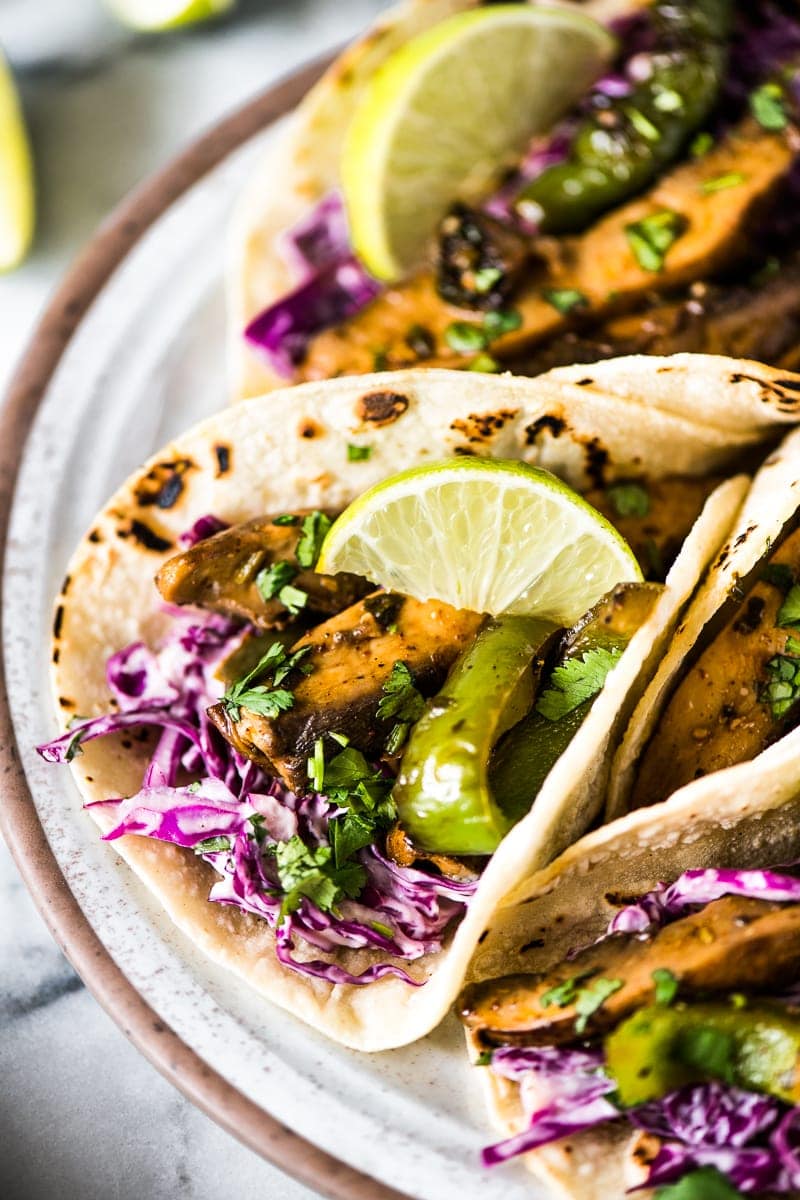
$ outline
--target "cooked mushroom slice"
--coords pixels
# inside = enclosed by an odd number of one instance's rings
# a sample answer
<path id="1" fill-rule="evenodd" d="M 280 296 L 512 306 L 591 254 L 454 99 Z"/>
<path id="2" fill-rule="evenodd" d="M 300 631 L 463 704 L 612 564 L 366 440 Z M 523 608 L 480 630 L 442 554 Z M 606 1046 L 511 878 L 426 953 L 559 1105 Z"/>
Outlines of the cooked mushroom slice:
<path id="1" fill-rule="evenodd" d="M 761 578 L 737 604 L 723 627 L 687 670 L 672 697 L 643 756 L 632 797 L 633 806 L 640 807 L 656 803 L 695 778 L 753 758 L 798 722 L 800 693 L 800 660 L 791 645 L 797 641 L 797 628 L 778 626 L 779 614 L 786 592 L 800 569 L 800 529 L 784 541 L 764 565 Z"/>
<path id="2" fill-rule="evenodd" d="M 443 876 L 460 881 L 474 881 L 480 877 L 480 860 L 465 859 L 439 854 L 431 854 L 417 848 L 402 827 L 398 823 L 389 832 L 386 839 L 386 854 L 400 866 L 425 868 L 430 866 Z"/>
<path id="3" fill-rule="evenodd" d="M 590 1037 L 614 1027 L 633 1011 L 654 1002 L 656 986 L 652 972 L 663 969 L 675 975 L 681 994 L 718 993 L 745 989 L 749 993 L 785 986 L 800 974 L 800 905 L 785 906 L 742 897 L 726 897 L 708 904 L 704 910 L 665 926 L 652 936 L 619 934 L 587 949 L 557 966 L 547 976 L 512 975 L 469 986 L 462 995 L 458 1008 L 466 1025 L 487 1045 L 565 1044 L 576 1040 L 576 1000 L 581 987 L 600 979 L 622 983 L 588 1019 L 583 1036 Z"/>
<path id="4" fill-rule="evenodd" d="M 156 583 L 163 598 L 170 603 L 181 605 L 190 604 L 243 618 L 265 628 L 279 627 L 291 619 L 292 598 L 300 603 L 302 611 L 331 615 L 349 606 L 371 588 L 369 583 L 353 575 L 323 576 L 299 565 L 295 551 L 302 535 L 302 519 L 307 513 L 290 514 L 297 519 L 295 524 L 279 523 L 265 517 L 231 527 L 170 558 L 157 573 Z M 303 595 L 292 592 L 280 594 L 287 585 Z"/>
<path id="5" fill-rule="evenodd" d="M 532 262 L 509 302 L 519 316 L 519 325 L 491 341 L 491 355 L 505 361 L 589 316 L 600 317 L 635 307 L 647 293 L 665 293 L 717 272 L 749 255 L 749 232 L 794 162 L 787 132 L 769 133 L 748 117 L 701 159 L 684 162 L 667 173 L 644 195 L 612 211 L 579 236 L 536 240 L 531 245 Z M 399 286 L 390 288 L 348 321 L 314 338 L 298 374 L 307 380 L 374 371 L 377 354 L 386 367 L 466 365 L 482 347 L 453 336 L 453 326 L 472 319 L 477 337 L 485 327 L 473 311 L 444 302 L 437 292 L 435 274 L 425 270 Z M 672 245 L 661 228 L 652 232 L 664 250 L 648 256 L 641 251 L 653 223 L 668 222 Z M 410 330 L 422 326 L 427 332 L 426 352 L 421 358 L 408 336 Z M 722 190 L 713 190 L 713 181 L 733 176 L 742 181 Z M 560 301 L 568 295 L 581 300 L 574 307 Z"/>
<path id="6" fill-rule="evenodd" d="M 409 597 L 394 605 L 393 622 L 386 626 L 380 606 L 376 617 L 374 597 L 368 597 L 313 629 L 293 645 L 293 651 L 310 647 L 303 666 L 311 669 L 293 688 L 294 706 L 273 719 L 240 708 L 239 719 L 234 721 L 222 702 L 209 709 L 210 718 L 234 747 L 283 779 L 291 789 L 303 793 L 308 790 L 307 763 L 318 738 L 327 733 L 348 737 L 350 744 L 369 757 L 380 758 L 395 721 L 377 716 L 377 709 L 395 662 L 402 661 L 411 670 L 417 687 L 425 696 L 437 692 L 454 660 L 476 634 L 484 618 L 479 614 L 454 609 L 438 601 L 419 602 Z"/>
<path id="7" fill-rule="evenodd" d="M 722 480 L 718 477 L 712 476 L 706 478 L 672 477 L 661 480 L 643 480 L 617 483 L 606 489 L 594 489 L 584 497 L 609 520 L 628 542 L 637 558 L 646 578 L 652 581 L 662 582 L 708 498 Z"/>

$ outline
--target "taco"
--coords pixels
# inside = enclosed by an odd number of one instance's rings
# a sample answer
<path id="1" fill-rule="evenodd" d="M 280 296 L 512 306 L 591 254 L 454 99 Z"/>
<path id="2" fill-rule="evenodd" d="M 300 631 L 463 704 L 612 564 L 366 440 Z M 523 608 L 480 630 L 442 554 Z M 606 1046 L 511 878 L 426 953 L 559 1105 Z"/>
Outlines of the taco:
<path id="1" fill-rule="evenodd" d="M 481 163 L 482 177 L 495 181 L 486 195 L 465 191 L 430 229 L 420 230 L 420 258 L 399 278 L 377 282 L 353 248 L 340 167 L 351 124 L 398 51 L 475 4 L 474 0 L 413 0 L 394 9 L 338 59 L 298 108 L 243 197 L 233 223 L 229 292 L 234 395 L 256 395 L 282 382 L 419 366 L 537 374 L 555 367 L 633 354 L 715 353 L 793 367 L 800 342 L 800 231 L 797 226 L 797 122 L 795 74 L 800 57 L 800 24 L 796 4 L 767 1 L 740 6 L 726 0 L 587 3 L 572 8 L 607 25 L 617 45 L 600 79 L 577 81 L 583 92 L 514 162 Z M 429 154 L 447 152 L 447 128 L 430 132 Z"/>
<path id="2" fill-rule="evenodd" d="M 524 1153 L 527 1166 L 559 1196 L 603 1200 L 628 1194 L 676 1200 L 731 1200 L 743 1196 L 797 1195 L 800 1185 L 795 1133 L 800 1109 L 800 1005 L 800 881 L 798 853 L 800 731 L 795 730 L 756 759 L 693 782 L 664 802 L 621 818 L 583 838 L 515 891 L 498 909 L 470 968 L 471 979 L 458 1004 L 501 1142 L 484 1151 L 484 1164 L 494 1166 Z"/>
<path id="3" fill-rule="evenodd" d="M 666 362 L 652 389 L 637 360 L 606 365 L 603 382 L 584 387 L 562 375 L 526 380 L 445 372 L 410 372 L 300 386 L 231 408 L 175 440 L 129 480 L 100 513 L 73 557 L 54 615 L 53 674 L 62 734 L 40 750 L 50 761 L 69 762 L 88 811 L 180 927 L 203 951 L 285 1008 L 346 1045 L 372 1050 L 400 1045 L 429 1031 L 453 1002 L 473 948 L 500 895 L 579 836 L 600 811 L 610 756 L 706 565 L 715 557 L 747 490 L 747 477 L 731 474 L 793 415 L 798 378 L 752 364 L 685 358 Z M 312 567 L 329 519 L 397 470 L 444 459 L 469 464 L 476 455 L 545 467 L 604 506 L 666 583 L 622 584 L 569 628 L 517 638 L 498 686 L 485 617 L 428 599 L 381 592 L 355 573 L 321 577 Z M 468 715 L 481 724 L 482 748 L 472 756 L 481 772 L 504 771 L 517 787 L 514 813 L 486 806 L 497 826 L 488 842 L 435 844 L 395 825 L 394 774 L 415 753 L 444 683 L 447 709 L 477 696 L 464 682 L 478 657 L 487 706 Z M 476 534 L 475 555 L 495 554 L 491 509 Z M 527 791 L 518 764 L 531 747 L 538 776 Z M 709 422 L 697 420 L 697 390 L 709 396 Z M 448 809 L 443 824 L 448 838 L 464 828 Z M 548 693 L 555 712 L 530 711 Z M 570 700 L 560 680 L 581 677 Z M 494 568 L 502 576 L 519 554 Z"/>

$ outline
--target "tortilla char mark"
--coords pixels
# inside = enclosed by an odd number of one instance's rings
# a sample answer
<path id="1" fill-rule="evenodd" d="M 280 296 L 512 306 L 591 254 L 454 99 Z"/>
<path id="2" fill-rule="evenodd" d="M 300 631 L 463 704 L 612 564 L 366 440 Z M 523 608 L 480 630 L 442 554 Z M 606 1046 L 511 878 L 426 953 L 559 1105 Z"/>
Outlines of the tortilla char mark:
<path id="1" fill-rule="evenodd" d="M 791 704 L 782 712 L 769 702 L 769 685 L 773 670 L 769 664 L 779 662 L 785 654 L 788 640 L 798 634 L 795 628 L 778 626 L 779 613 L 789 586 L 800 571 L 800 530 L 794 531 L 761 566 L 761 578 L 727 609 L 725 624 L 705 647 L 698 647 L 696 660 L 689 666 L 663 714 L 642 759 L 632 797 L 634 808 L 656 803 L 691 780 L 753 758 L 779 738 L 797 721 L 797 705 Z M 787 573 L 784 587 L 770 581 L 777 569 Z M 755 528 L 739 536 L 757 536 Z"/>
<path id="2" fill-rule="evenodd" d="M 528 245 L 528 266 L 508 304 L 520 314 L 520 327 L 491 342 L 491 355 L 505 361 L 589 318 L 596 320 L 637 306 L 647 294 L 662 294 L 712 274 L 748 256 L 750 230 L 783 181 L 794 159 L 787 132 L 769 133 L 748 117 L 702 158 L 684 162 L 667 172 L 646 194 L 615 209 L 578 236 L 532 239 Z M 449 344 L 448 331 L 452 324 L 469 320 L 480 326 L 483 314 L 448 303 L 439 296 L 433 271 L 425 270 L 385 292 L 345 323 L 325 331 L 313 339 L 298 373 L 301 379 L 321 379 L 343 374 L 364 374 L 376 369 L 376 355 L 387 369 L 419 365 L 453 367 L 466 366 L 475 354 L 461 354 Z M 673 212 L 684 230 L 668 251 L 661 271 L 646 270 L 638 261 L 628 240 L 629 227 L 665 211 Z M 544 297 L 556 292 L 578 292 L 584 302 L 574 311 L 563 313 Z M 727 190 L 708 191 L 704 185 L 735 172 L 743 181 Z M 425 358 L 415 352 L 410 332 L 422 326 L 427 334 Z"/>
<path id="3" fill-rule="evenodd" d="M 361 421 L 367 423 L 376 428 L 386 426 L 395 422 L 406 412 L 409 406 L 409 399 L 401 393 L 387 390 L 368 393 L 359 398 L 356 404 L 356 416 Z"/>
<path id="4" fill-rule="evenodd" d="M 190 458 L 180 458 L 172 461 L 163 461 L 156 464 L 139 480 L 134 490 L 136 500 L 140 507 L 154 506 L 166 510 L 172 508 L 180 498 L 185 488 L 185 476 L 197 467 Z"/>
<path id="5" fill-rule="evenodd" d="M 623 983 L 588 1020 L 585 1037 L 609 1031 L 636 1010 L 655 1002 L 654 969 L 668 970 L 676 977 L 681 995 L 767 990 L 774 986 L 784 987 L 800 973 L 800 905 L 783 906 L 760 900 L 730 896 L 712 902 L 701 911 L 667 925 L 651 936 L 617 934 L 579 953 L 544 976 L 519 974 L 485 981 L 466 988 L 458 1005 L 463 1021 L 487 1045 L 566 1044 L 575 1041 L 576 1006 L 572 1001 L 562 1005 L 552 998 L 553 990 L 572 981 L 589 983 L 596 978 L 619 980 Z"/>
<path id="6" fill-rule="evenodd" d="M 395 721 L 376 716 L 383 688 L 396 662 L 403 661 L 412 672 L 417 688 L 425 695 L 433 695 L 443 683 L 449 667 L 472 640 L 484 618 L 479 614 L 456 610 L 443 603 L 402 598 L 389 625 L 372 601 L 384 593 L 375 593 L 308 632 L 292 646 L 292 652 L 308 647 L 310 652 L 304 661 L 312 670 L 293 687 L 294 707 L 271 720 L 242 708 L 238 720 L 233 721 L 221 702 L 209 710 L 210 718 L 235 748 L 280 776 L 289 787 L 303 794 L 308 790 L 307 759 L 312 756 L 316 740 L 329 732 L 343 735 L 368 757 L 380 757 Z"/>

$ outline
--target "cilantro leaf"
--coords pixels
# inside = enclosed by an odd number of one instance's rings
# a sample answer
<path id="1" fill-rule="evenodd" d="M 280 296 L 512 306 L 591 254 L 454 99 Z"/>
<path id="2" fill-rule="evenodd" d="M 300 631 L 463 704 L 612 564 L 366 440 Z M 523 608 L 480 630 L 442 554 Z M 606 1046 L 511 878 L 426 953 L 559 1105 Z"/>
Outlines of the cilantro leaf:
<path id="1" fill-rule="evenodd" d="M 487 312 L 483 320 L 483 328 L 488 341 L 493 341 L 520 328 L 523 322 L 522 314 L 515 309 L 495 310 Z"/>
<path id="2" fill-rule="evenodd" d="M 749 98 L 750 111 L 761 127 L 768 131 L 775 132 L 785 129 L 789 120 L 785 105 L 784 91 L 780 84 L 773 82 L 767 82 L 753 91 Z"/>
<path id="3" fill-rule="evenodd" d="M 288 657 L 285 647 L 277 640 L 269 648 L 252 670 L 226 690 L 221 701 L 231 719 L 237 722 L 240 718 L 241 707 L 271 719 L 294 706 L 294 695 L 286 689 L 278 689 L 280 685 L 293 670 L 298 669 L 304 673 L 311 670 L 310 664 L 304 664 L 303 660 L 310 651 L 310 647 L 303 647 Z M 262 676 L 271 676 L 272 690 L 264 684 L 254 685 L 254 681 Z"/>
<path id="4" fill-rule="evenodd" d="M 767 662 L 765 669 L 768 679 L 759 695 L 759 701 L 769 706 L 774 719 L 780 719 L 790 710 L 800 697 L 800 657 L 800 643 L 794 637 L 788 637 L 785 647 L 786 653 L 777 655 Z"/>
<path id="5" fill-rule="evenodd" d="M 556 1006 L 560 1008 L 566 1007 L 574 1002 L 578 993 L 578 985 L 593 974 L 592 970 L 572 976 L 542 994 L 539 1002 L 542 1007 Z"/>
<path id="6" fill-rule="evenodd" d="M 697 134 L 691 143 L 689 150 L 691 157 L 696 159 L 702 157 L 712 149 L 714 145 L 714 139 L 710 132 L 704 131 Z"/>
<path id="7" fill-rule="evenodd" d="M 329 517 L 318 509 L 303 518 L 301 529 L 301 537 L 298 542 L 295 554 L 299 565 L 305 569 L 313 568 L 318 558 L 322 543 L 332 523 Z"/>
<path id="8" fill-rule="evenodd" d="M 456 321 L 447 326 L 444 333 L 444 337 L 448 346 L 459 354 L 470 354 L 484 350 L 488 344 L 487 334 L 480 326 L 466 321 Z"/>
<path id="9" fill-rule="evenodd" d="M 733 1186 L 723 1174 L 713 1167 L 704 1167 L 686 1174 L 677 1182 L 661 1188 L 656 1192 L 656 1200 L 744 1200 L 743 1194 Z"/>
<path id="10" fill-rule="evenodd" d="M 278 596 L 279 601 L 287 610 L 290 615 L 295 616 L 306 606 L 309 597 L 307 592 L 291 585 L 286 585 L 280 589 Z"/>
<path id="11" fill-rule="evenodd" d="M 299 571 L 292 563 L 284 560 L 279 560 L 259 572 L 256 576 L 255 582 L 259 592 L 265 601 L 271 600 L 278 595 L 282 588 L 291 583 Z"/>
<path id="12" fill-rule="evenodd" d="M 381 832 L 387 830 L 396 818 L 396 810 L 390 794 L 393 782 L 371 767 L 362 753 L 349 745 L 328 762 L 325 762 L 323 740 L 319 738 L 315 744 L 315 755 L 307 764 L 313 791 L 326 795 L 333 805 L 345 811 L 330 821 L 328 834 L 337 868 L 341 866 L 359 850 L 374 843 Z"/>
<path id="13" fill-rule="evenodd" d="M 560 313 L 566 315 L 578 308 L 587 306 L 588 302 L 586 296 L 580 291 L 573 289 L 543 289 L 542 296 L 547 302 Z"/>
<path id="14" fill-rule="evenodd" d="M 600 692 L 610 671 L 615 665 L 622 653 L 620 648 L 595 647 L 586 650 L 581 657 L 569 658 L 552 671 L 549 687 L 541 694 L 536 705 L 536 711 L 548 720 L 557 721 Z"/>
<path id="15" fill-rule="evenodd" d="M 230 838 L 225 836 L 219 836 L 206 839 L 194 845 L 194 852 L 197 854 L 211 853 L 231 850 L 231 844 Z"/>
<path id="16" fill-rule="evenodd" d="M 493 1050 L 484 1050 L 479 1053 L 472 1065 L 482 1067 L 491 1065 L 493 1054 Z"/>
<path id="17" fill-rule="evenodd" d="M 769 563 L 762 569 L 761 576 L 761 580 L 768 583 L 777 588 L 785 594 L 791 590 L 794 584 L 794 574 L 791 568 L 787 564 L 779 563 Z"/>
<path id="18" fill-rule="evenodd" d="M 679 982 L 673 972 L 666 968 L 658 968 L 653 971 L 651 976 L 655 985 L 655 1004 L 663 1006 L 669 1006 L 678 994 Z"/>
<path id="19" fill-rule="evenodd" d="M 492 289 L 503 277 L 503 271 L 498 267 L 484 267 L 475 271 L 473 275 L 473 285 L 476 292 L 481 295 L 489 293 Z"/>
<path id="20" fill-rule="evenodd" d="M 299 524 L 300 518 L 294 514 L 287 513 L 276 516 L 273 520 L 272 524 L 279 526 L 294 526 Z"/>
<path id="21" fill-rule="evenodd" d="M 370 458 L 372 451 L 372 447 L 368 445 L 359 445 L 348 443 L 347 448 L 347 457 L 350 462 L 366 461 Z"/>
<path id="22" fill-rule="evenodd" d="M 606 495 L 618 517 L 645 517 L 649 514 L 651 506 L 648 492 L 642 485 L 634 482 L 625 483 L 621 482 L 606 488 Z"/>
<path id="23" fill-rule="evenodd" d="M 654 273 L 661 272 L 666 255 L 673 244 L 686 230 L 687 221 L 684 215 L 672 210 L 664 209 L 626 226 L 625 231 L 628 242 L 638 262 L 642 269 Z"/>
<path id="24" fill-rule="evenodd" d="M 290 710 L 294 704 L 294 695 L 286 689 L 275 689 L 271 690 L 265 686 L 260 685 L 242 692 L 237 698 L 236 704 L 255 714 L 270 719 L 275 719 L 281 712 Z M 239 720 L 238 715 L 234 719 Z"/>
<path id="25" fill-rule="evenodd" d="M 358 863 L 348 863 L 342 868 L 335 867 L 331 846 L 320 846 L 311 850 L 297 834 L 290 839 L 273 845 L 268 850 L 273 854 L 281 887 L 285 894 L 281 910 L 281 919 L 298 908 L 303 898 L 307 898 L 323 912 L 334 911 L 337 903 L 345 897 L 355 899 L 363 889 L 366 882 L 366 871 Z"/>
<path id="26" fill-rule="evenodd" d="M 608 998 L 623 987 L 623 980 L 598 977 L 580 989 L 575 1001 L 575 1010 L 577 1015 L 575 1023 L 575 1032 L 581 1034 L 585 1031 L 590 1017 L 599 1010 Z"/>
<path id="27" fill-rule="evenodd" d="M 390 732 L 386 747 L 388 753 L 395 754 L 405 742 L 410 726 L 419 720 L 425 707 L 425 700 L 416 687 L 413 674 L 404 662 L 399 660 L 394 663 L 391 674 L 382 686 L 382 697 L 378 704 L 377 713 L 378 718 L 396 718 L 396 723 Z"/>
<path id="28" fill-rule="evenodd" d="M 800 626 L 800 585 L 794 583 L 790 588 L 777 614 L 777 626 L 783 628 L 788 626 L 795 627 Z"/>

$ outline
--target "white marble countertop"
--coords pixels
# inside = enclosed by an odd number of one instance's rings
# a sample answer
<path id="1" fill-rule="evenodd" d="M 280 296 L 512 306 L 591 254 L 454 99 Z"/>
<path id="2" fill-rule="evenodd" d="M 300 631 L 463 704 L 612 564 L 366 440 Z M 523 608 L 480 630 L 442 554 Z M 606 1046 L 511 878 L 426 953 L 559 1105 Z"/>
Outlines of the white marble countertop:
<path id="1" fill-rule="evenodd" d="M 136 183 L 167 161 L 186 141 L 273 80 L 364 26 L 386 0 L 241 0 L 235 18 L 218 26 L 152 39 L 132 39 L 103 14 L 99 0 L 0 0 L 0 40 L 18 71 L 35 150 L 40 196 L 39 230 L 33 255 L 18 272 L 0 279 L 0 392 L 4 387 L 49 293 L 69 262 L 107 212 Z M 88 993 L 56 947 L 25 890 L 5 846 L 0 842 L 0 1150 L 0 1195 L 9 1200 L 217 1200 L 231 1189 L 265 1200 L 314 1200 L 311 1194 L 240 1145 L 181 1097 L 134 1049 Z"/>

